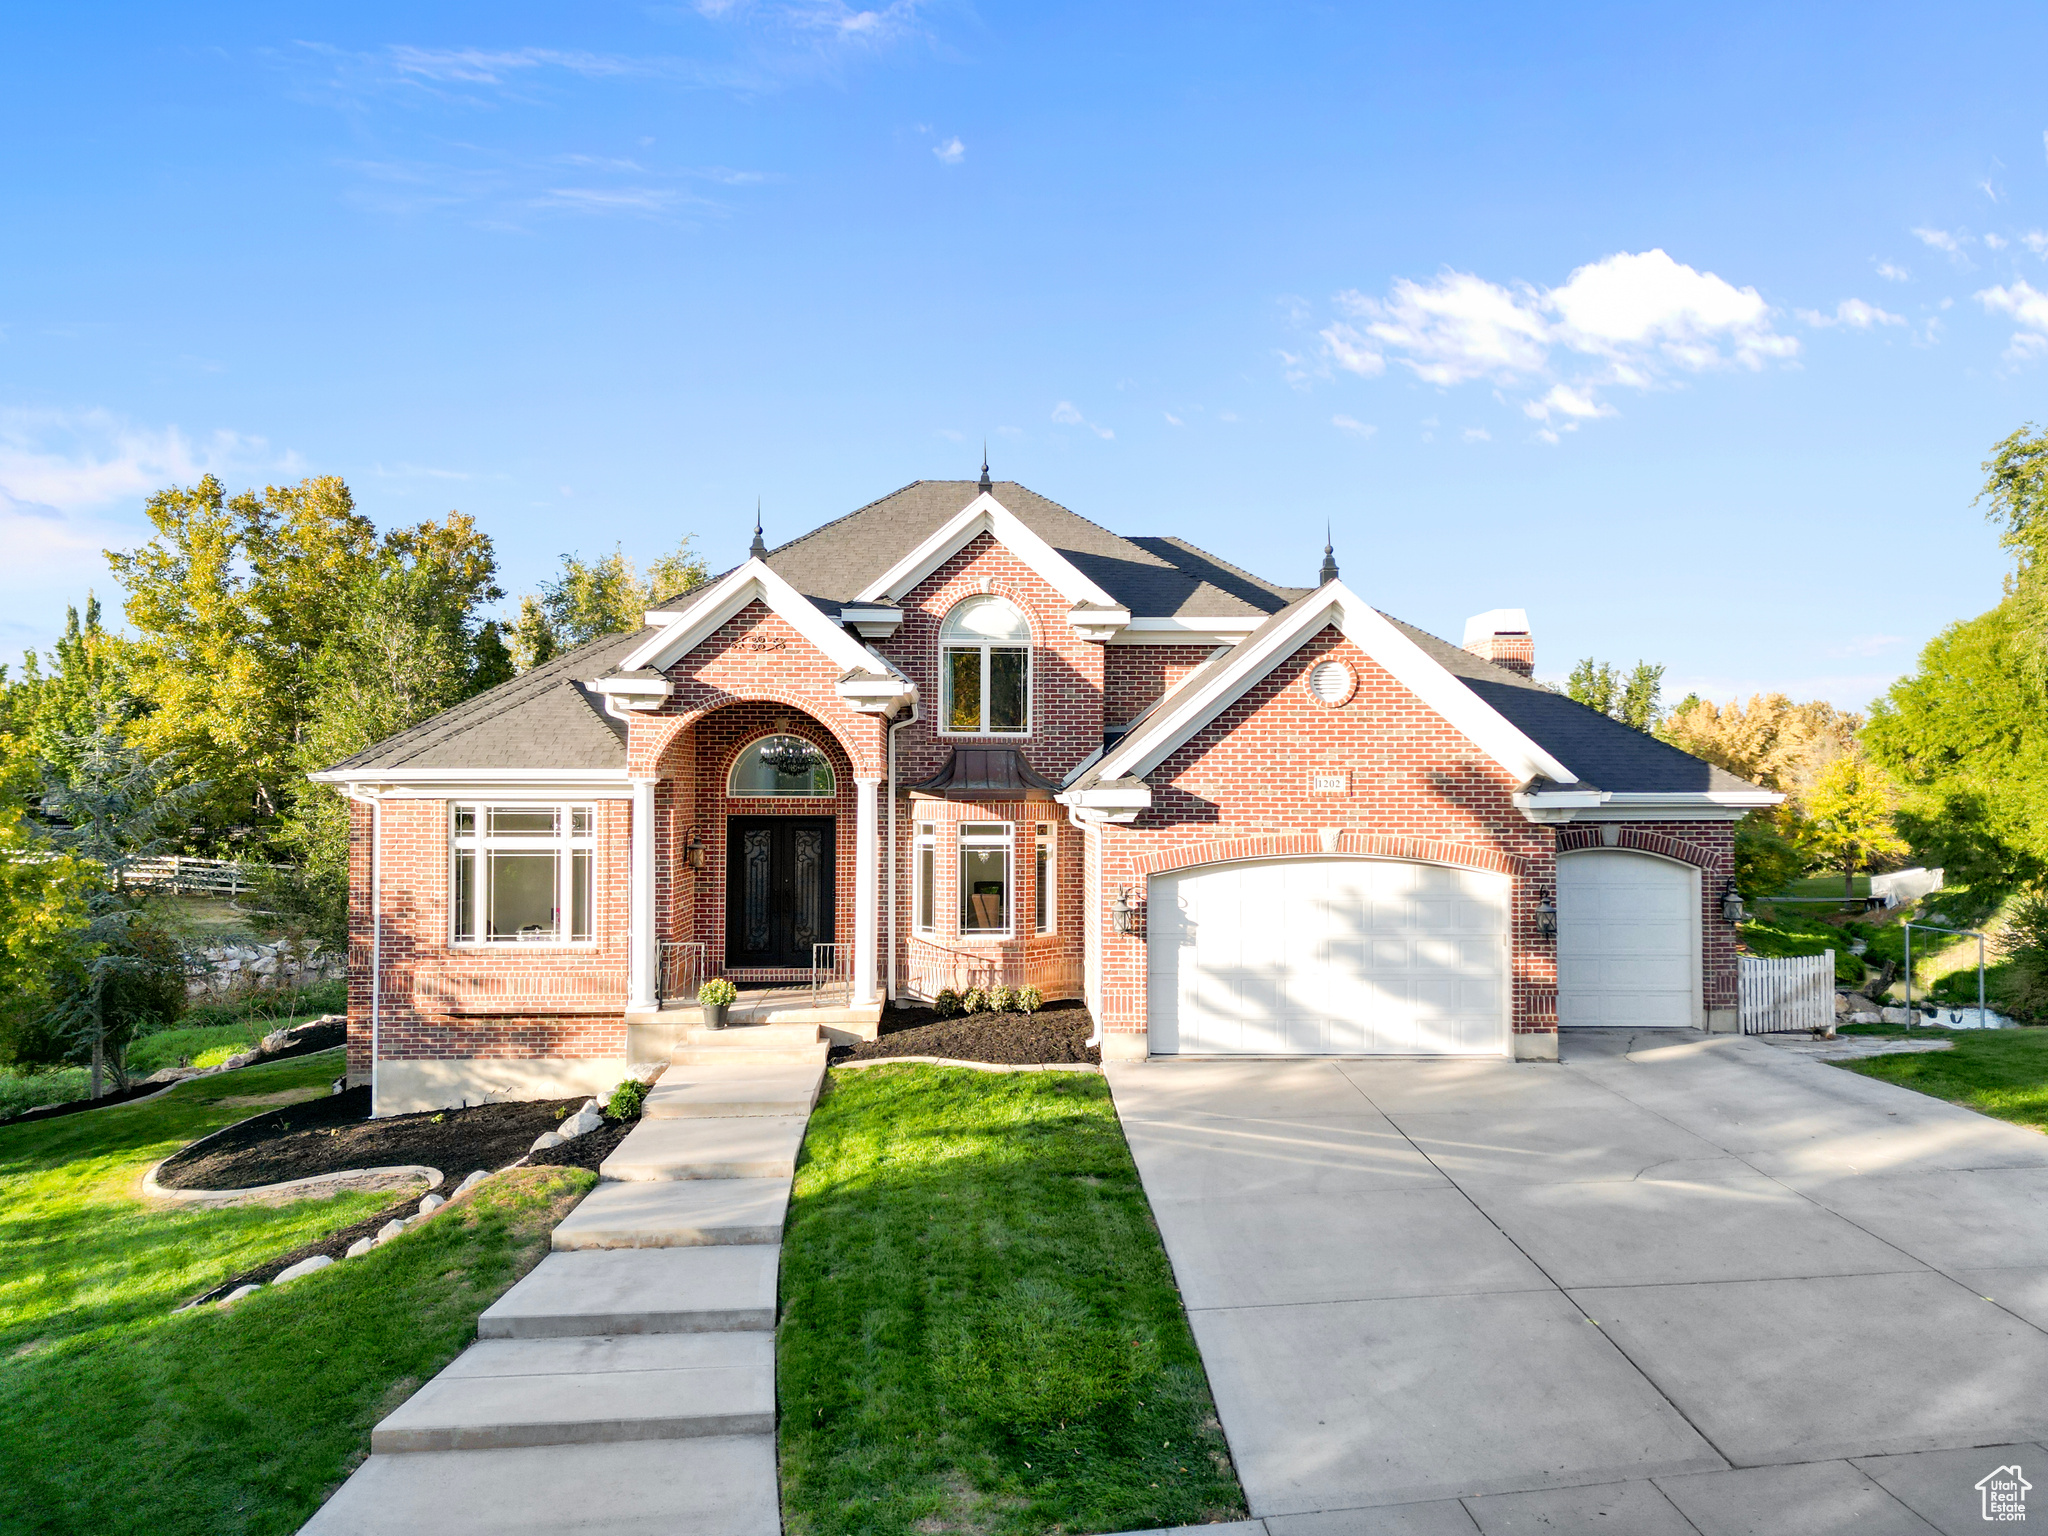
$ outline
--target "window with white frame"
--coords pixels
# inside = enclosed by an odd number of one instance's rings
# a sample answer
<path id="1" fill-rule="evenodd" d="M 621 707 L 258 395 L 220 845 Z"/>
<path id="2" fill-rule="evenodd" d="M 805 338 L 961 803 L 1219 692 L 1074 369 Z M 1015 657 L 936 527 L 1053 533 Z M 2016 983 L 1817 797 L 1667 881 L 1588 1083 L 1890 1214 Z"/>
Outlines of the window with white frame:
<path id="1" fill-rule="evenodd" d="M 946 617 L 941 632 L 942 729 L 948 734 L 1028 735 L 1030 711 L 1031 631 L 1024 614 L 1008 601 L 996 596 L 978 596 L 956 605 Z"/>
<path id="2" fill-rule="evenodd" d="M 779 732 L 747 744 L 736 757 L 728 781 L 728 793 L 735 797 L 831 797 L 835 792 L 834 776 L 825 754 L 815 744 L 786 732 Z"/>
<path id="3" fill-rule="evenodd" d="M 452 939 L 460 944 L 583 943 L 593 940 L 592 922 L 596 809 L 590 805 L 509 805 L 459 804 L 452 806 Z"/>
<path id="4" fill-rule="evenodd" d="M 1037 823 L 1034 832 L 1034 931 L 1042 936 L 1056 931 L 1056 906 L 1054 840 L 1054 829 L 1051 823 Z"/>
<path id="5" fill-rule="evenodd" d="M 917 933 L 930 935 L 936 932 L 937 846 L 936 827 L 929 823 L 920 823 L 916 825 L 913 843 L 913 926 Z"/>
<path id="6" fill-rule="evenodd" d="M 960 930 L 962 936 L 994 937 L 1010 935 L 1011 924 L 1013 827 L 1006 823 L 962 823 L 959 830 Z"/>

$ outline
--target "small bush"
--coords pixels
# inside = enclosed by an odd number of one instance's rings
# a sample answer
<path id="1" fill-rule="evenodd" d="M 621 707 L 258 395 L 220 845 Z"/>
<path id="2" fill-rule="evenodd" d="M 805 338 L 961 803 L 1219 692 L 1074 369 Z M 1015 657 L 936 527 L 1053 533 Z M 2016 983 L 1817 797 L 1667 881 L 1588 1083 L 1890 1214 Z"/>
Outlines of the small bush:
<path id="1" fill-rule="evenodd" d="M 941 1018 L 949 1018 L 961 1012 L 963 999 L 955 989 L 947 988 L 941 990 L 933 999 L 932 1006 L 936 1015 Z"/>
<path id="2" fill-rule="evenodd" d="M 606 1112 L 613 1120 L 622 1121 L 637 1118 L 641 1113 L 649 1090 L 647 1085 L 635 1078 L 629 1078 L 620 1082 L 612 1092 L 606 1106 Z"/>
<path id="3" fill-rule="evenodd" d="M 736 1000 L 738 989 L 728 978 L 716 977 L 703 983 L 698 990 L 698 1003 L 707 1006 L 728 1006 Z"/>
<path id="4" fill-rule="evenodd" d="M 980 988 L 974 988 L 967 991 L 962 998 L 962 1010 L 969 1015 L 988 1011 L 990 1006 L 989 992 Z"/>
<path id="5" fill-rule="evenodd" d="M 1015 1010 L 1017 1001 L 1016 990 L 1008 986 L 998 986 L 989 990 L 988 996 L 990 1012 L 1007 1013 Z"/>
<path id="6" fill-rule="evenodd" d="M 191 1065 L 202 1070 L 221 1066 L 232 1056 L 251 1048 L 232 1044 L 223 1044 L 205 1051 L 193 1058 Z"/>
<path id="7" fill-rule="evenodd" d="M 1040 989 L 1032 985 L 1028 985 L 1017 991 L 1015 1007 L 1026 1014 L 1036 1013 L 1043 1005 L 1044 999 Z"/>

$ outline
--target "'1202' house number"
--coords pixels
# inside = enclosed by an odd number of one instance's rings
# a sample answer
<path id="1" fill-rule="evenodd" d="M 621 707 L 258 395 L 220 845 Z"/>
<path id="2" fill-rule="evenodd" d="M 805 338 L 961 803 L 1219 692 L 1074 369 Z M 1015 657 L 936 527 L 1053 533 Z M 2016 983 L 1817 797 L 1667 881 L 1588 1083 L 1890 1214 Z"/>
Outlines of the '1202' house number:
<path id="1" fill-rule="evenodd" d="M 1348 791 L 1348 775 L 1340 773 L 1334 774 L 1313 774 L 1309 776 L 1309 789 L 1311 793 L 1334 793 L 1341 794 Z"/>

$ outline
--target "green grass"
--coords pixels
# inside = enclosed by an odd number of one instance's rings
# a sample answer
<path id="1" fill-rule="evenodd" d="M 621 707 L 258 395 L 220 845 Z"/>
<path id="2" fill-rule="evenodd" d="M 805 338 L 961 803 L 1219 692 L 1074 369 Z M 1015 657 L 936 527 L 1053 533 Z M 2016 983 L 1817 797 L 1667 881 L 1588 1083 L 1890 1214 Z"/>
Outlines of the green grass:
<path id="1" fill-rule="evenodd" d="M 127 1059 L 131 1078 L 140 1080 L 161 1068 L 186 1064 L 210 1067 L 241 1051 L 251 1049 L 271 1030 L 319 1017 L 319 1013 L 307 1013 L 284 1019 L 254 1018 L 240 1022 L 170 1029 L 146 1036 L 131 1045 Z M 0 1070 L 0 1118 L 7 1118 L 32 1108 L 86 1097 L 90 1087 L 89 1071 L 81 1067 L 65 1067 L 33 1073 Z"/>
<path id="2" fill-rule="evenodd" d="M 1003 1536 L 1059 1531 L 1108 1532 L 1243 1518 L 1244 1506 L 1170 1269 L 1102 1078 L 1095 1075 L 905 1067 L 836 1074 L 811 1123 L 796 1179 L 782 1259 L 778 1362 L 784 1519 L 792 1536 L 968 1531 Z"/>
<path id="3" fill-rule="evenodd" d="M 2048 1130 L 2048 1029 L 1986 1030 L 1951 1030 L 1898 1026 L 1844 1026 L 1842 1034 L 1944 1038 L 1955 1042 L 1951 1050 L 1869 1058 L 1834 1064 L 2037 1130 Z"/>
<path id="4" fill-rule="evenodd" d="M 171 1309 L 230 1274 L 376 1211 L 389 1196 L 352 1195 L 273 1208 L 198 1210 L 146 1204 L 137 1189 L 145 1168 L 192 1138 L 261 1108 L 222 1101 L 325 1086 L 340 1068 L 338 1050 L 183 1085 L 160 1099 L 0 1130 L 0 1497 L 0 1531 L 210 1536 L 293 1532 L 366 1450 L 369 1427 L 473 1337 L 474 1316 L 539 1256 L 560 1209 L 595 1180 L 580 1169 L 531 1170 L 485 1185 L 475 1212 L 431 1222 L 392 1245 L 229 1308 Z"/>
<path id="5" fill-rule="evenodd" d="M 1799 897 L 1843 897 L 1843 880 L 1839 873 L 1808 876 L 1791 881 L 1776 895 Z M 1853 877 L 1852 890 L 1855 898 L 1863 898 L 1869 896 L 1869 875 L 1859 874 Z M 1769 896 L 1758 899 L 1768 901 Z"/>

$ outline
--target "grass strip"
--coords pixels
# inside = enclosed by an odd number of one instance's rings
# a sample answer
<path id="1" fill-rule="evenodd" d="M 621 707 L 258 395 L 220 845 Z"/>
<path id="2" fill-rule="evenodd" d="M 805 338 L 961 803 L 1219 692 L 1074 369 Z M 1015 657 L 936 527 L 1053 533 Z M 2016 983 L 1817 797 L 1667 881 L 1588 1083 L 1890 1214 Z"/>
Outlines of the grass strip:
<path id="1" fill-rule="evenodd" d="M 782 1257 L 778 1363 L 784 1520 L 792 1536 L 965 1532 L 1026 1536 L 1052 1531 L 1109 1532 L 1243 1518 L 1245 1509 L 1179 1295 L 1103 1078 L 908 1066 L 837 1074 L 812 1119 L 798 1170 Z"/>
<path id="2" fill-rule="evenodd" d="M 1882 1035 L 1953 1040 L 1951 1050 L 1881 1056 L 1834 1063 L 1842 1068 L 1905 1087 L 2036 1130 L 2048 1130 L 2048 1029 L 1957 1030 L 1896 1026 L 1845 1026 L 1844 1035 Z"/>

